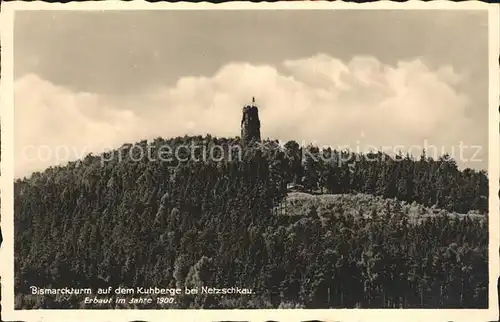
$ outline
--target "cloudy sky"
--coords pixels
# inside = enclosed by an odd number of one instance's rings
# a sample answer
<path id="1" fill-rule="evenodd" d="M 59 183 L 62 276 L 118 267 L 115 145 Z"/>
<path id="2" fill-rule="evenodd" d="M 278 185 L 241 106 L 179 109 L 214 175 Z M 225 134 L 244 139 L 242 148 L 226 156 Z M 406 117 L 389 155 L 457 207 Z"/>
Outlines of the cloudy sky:
<path id="1" fill-rule="evenodd" d="M 123 11 L 93 12 L 45 11 L 16 13 L 15 20 L 15 138 L 16 177 L 51 165 L 144 139 L 192 134 L 223 136 L 239 136 L 241 107 L 255 96 L 260 109 L 262 136 L 285 141 L 290 140 L 363 150 L 376 146 L 385 150 L 391 147 L 420 154 L 419 147 L 434 146 L 454 154 L 462 165 L 475 168 L 486 168 L 488 136 L 488 56 L 487 13 L 480 11 L 331 11 L 246 11 Z"/>

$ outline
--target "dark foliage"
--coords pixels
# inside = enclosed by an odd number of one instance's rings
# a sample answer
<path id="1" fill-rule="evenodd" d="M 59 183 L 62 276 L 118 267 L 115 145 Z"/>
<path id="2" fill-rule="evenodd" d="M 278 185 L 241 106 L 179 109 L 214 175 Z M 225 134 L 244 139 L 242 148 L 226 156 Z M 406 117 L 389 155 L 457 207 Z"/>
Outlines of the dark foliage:
<path id="1" fill-rule="evenodd" d="M 149 158 L 140 158 L 130 144 L 101 156 L 89 155 L 83 160 L 47 170 L 15 182 L 15 234 L 16 306 L 26 308 L 85 308 L 80 297 L 28 295 L 32 284 L 45 288 L 72 287 L 176 287 L 244 287 L 253 289 L 253 295 L 227 295 L 179 296 L 170 308 L 258 308 L 447 307 L 487 307 L 488 265 L 488 218 L 435 216 L 412 224 L 400 205 L 403 200 L 463 212 L 474 210 L 479 213 L 487 211 L 488 182 L 486 173 L 467 169 L 461 172 L 453 161 L 445 156 L 439 160 L 402 158 L 395 159 L 379 154 L 376 161 L 368 161 L 372 156 L 355 155 L 347 162 L 337 162 L 348 158 L 326 158 L 316 161 L 310 156 L 321 152 L 313 147 L 305 160 L 298 144 L 289 141 L 283 150 L 273 141 L 243 150 L 242 158 L 238 159 L 237 139 L 229 140 L 208 136 L 137 142 L 143 151 L 151 151 Z M 362 192 L 400 200 L 380 199 L 380 205 L 365 211 L 368 216 L 351 217 L 348 205 L 338 205 L 326 212 L 311 208 L 299 216 L 285 216 L 274 211 L 286 195 L 286 183 L 300 180 L 311 192 L 346 193 Z M 195 151 L 196 160 L 178 161 L 158 161 L 159 146 L 194 146 L 207 147 Z M 214 145 L 224 146 L 223 161 L 204 158 Z M 325 151 L 340 156 L 347 152 Z"/>

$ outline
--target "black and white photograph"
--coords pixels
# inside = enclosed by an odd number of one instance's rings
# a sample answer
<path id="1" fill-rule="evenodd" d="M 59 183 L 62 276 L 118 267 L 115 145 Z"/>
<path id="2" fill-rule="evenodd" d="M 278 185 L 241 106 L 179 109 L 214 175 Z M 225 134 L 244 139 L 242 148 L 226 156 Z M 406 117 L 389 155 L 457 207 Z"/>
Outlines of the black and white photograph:
<path id="1" fill-rule="evenodd" d="M 219 319 L 240 316 L 240 320 L 259 316 L 265 320 L 281 311 L 286 322 L 304 316 L 338 319 L 377 316 L 452 320 L 486 320 L 498 319 L 499 157 L 498 7 L 482 3 L 399 6 L 395 4 L 347 5 L 290 2 L 284 5 L 258 3 L 210 4 L 48 4 L 13 3 L 2 7 L 2 95 L 1 119 L 2 123 L 2 316 L 6 318 L 49 317 L 63 311 L 103 319 L 128 310 L 147 321 L 150 314 L 189 314 L 201 321 L 206 311 Z"/>

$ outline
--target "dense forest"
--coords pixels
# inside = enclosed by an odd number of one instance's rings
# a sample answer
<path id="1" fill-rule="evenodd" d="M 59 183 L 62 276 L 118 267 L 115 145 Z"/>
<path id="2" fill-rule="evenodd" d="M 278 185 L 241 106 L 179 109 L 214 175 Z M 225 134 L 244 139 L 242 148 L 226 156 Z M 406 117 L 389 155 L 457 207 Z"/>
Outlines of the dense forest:
<path id="1" fill-rule="evenodd" d="M 301 147 L 293 140 L 282 146 L 270 140 L 245 148 L 238 158 L 239 139 L 216 138 L 208 135 L 143 141 L 100 155 L 89 155 L 82 160 L 51 168 L 15 182 L 15 270 L 16 306 L 24 308 L 68 308 L 93 307 L 82 303 L 82 296 L 30 296 L 30 285 L 46 288 L 73 287 L 105 288 L 112 287 L 237 287 L 253 289 L 251 295 L 184 295 L 176 297 L 170 308 L 457 308 L 486 308 L 488 303 L 488 178 L 486 172 L 469 169 L 461 170 L 447 154 L 435 161 L 422 153 L 421 157 L 391 156 L 380 153 L 361 154 L 314 147 Z M 204 146 L 196 151 L 182 150 L 184 154 L 197 156 L 166 161 L 155 157 L 140 157 L 139 151 L 150 151 L 157 157 L 161 146 Z M 310 196 L 336 195 L 330 201 L 301 203 L 297 207 L 297 194 L 286 193 L 289 182 L 302 183 Z M 106 304 L 97 307 L 157 307 L 153 305 Z M 207 156 L 208 151 L 219 151 L 217 156 Z M 286 203 L 288 211 L 278 211 Z M 415 221 L 415 213 L 425 219 Z"/>

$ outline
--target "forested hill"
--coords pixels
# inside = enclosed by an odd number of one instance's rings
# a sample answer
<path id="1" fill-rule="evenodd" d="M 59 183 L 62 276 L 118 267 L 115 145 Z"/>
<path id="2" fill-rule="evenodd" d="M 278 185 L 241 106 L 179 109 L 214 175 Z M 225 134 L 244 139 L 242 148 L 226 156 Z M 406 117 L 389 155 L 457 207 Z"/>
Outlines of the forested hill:
<path id="1" fill-rule="evenodd" d="M 487 221 L 456 220 L 441 216 L 424 221 L 418 225 L 409 225 L 407 215 L 399 206 L 372 207 L 370 220 L 345 216 L 348 210 L 340 206 L 327 216 L 318 216 L 316 208 L 307 209 L 303 216 L 280 216 L 275 210 L 286 195 L 286 184 L 293 181 L 302 183 L 311 191 L 338 194 L 364 193 L 419 203 L 461 213 L 487 211 L 488 183 L 486 173 L 467 169 L 461 172 L 454 162 L 445 156 L 439 159 L 400 157 L 393 159 L 386 155 L 358 155 L 309 147 L 306 155 L 296 142 L 288 142 L 282 150 L 273 140 L 244 150 L 239 158 L 239 140 L 208 137 L 185 137 L 126 145 L 118 150 L 50 169 L 15 182 L 15 229 L 16 305 L 24 307 L 73 307 L 81 305 L 81 299 L 29 296 L 29 287 L 83 287 L 134 286 L 156 287 L 182 286 L 247 287 L 253 289 L 253 295 L 179 297 L 171 307 L 257 307 L 300 306 L 311 307 L 485 307 L 487 303 L 488 268 L 487 262 L 488 234 Z M 178 155 L 170 158 L 163 153 L 181 146 Z"/>
<path id="2" fill-rule="evenodd" d="M 364 193 L 418 203 L 460 213 L 466 213 L 471 210 L 487 214 L 488 208 L 488 178 L 485 171 L 478 171 L 468 168 L 461 171 L 454 160 L 445 155 L 436 160 L 425 156 L 425 150 L 417 160 L 410 156 L 398 156 L 394 157 L 381 153 L 358 154 L 350 152 L 327 149 L 321 150 L 314 146 L 302 147 L 294 141 L 289 141 L 282 147 L 278 145 L 278 141 L 265 141 L 249 151 L 243 151 L 243 157 L 237 157 L 241 150 L 238 138 L 230 139 L 196 136 L 198 137 L 179 137 L 169 140 L 157 139 L 152 142 L 142 141 L 133 145 L 127 144 L 118 150 L 95 156 L 89 154 L 83 161 L 71 162 L 68 166 L 48 168 L 44 173 L 36 173 L 28 180 L 19 180 L 15 183 L 18 188 L 32 185 L 36 182 L 59 185 L 68 183 L 72 186 L 86 186 L 95 184 L 97 180 L 106 187 L 112 185 L 115 175 L 124 174 L 128 179 L 119 180 L 125 184 L 155 176 L 159 171 L 168 176 L 210 167 L 231 168 L 250 161 L 265 164 L 272 175 L 275 184 L 280 187 L 277 197 L 282 196 L 287 182 L 302 183 L 308 189 L 321 191 L 327 193 Z M 169 147 L 170 157 L 164 157 L 167 150 L 160 147 Z M 180 153 L 178 158 L 174 156 L 176 147 Z M 224 155 L 220 155 L 221 148 L 225 150 Z M 243 159 L 243 163 L 237 161 Z"/>

